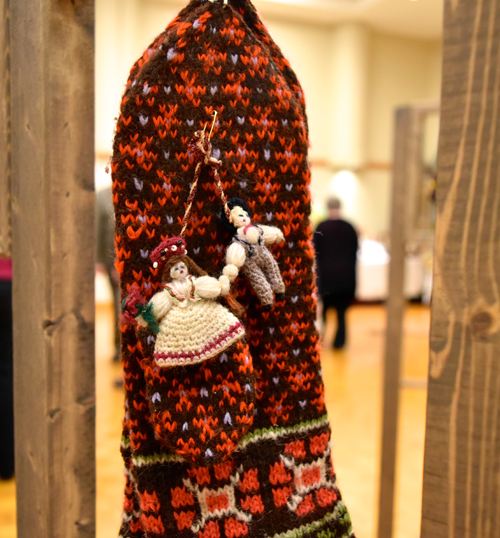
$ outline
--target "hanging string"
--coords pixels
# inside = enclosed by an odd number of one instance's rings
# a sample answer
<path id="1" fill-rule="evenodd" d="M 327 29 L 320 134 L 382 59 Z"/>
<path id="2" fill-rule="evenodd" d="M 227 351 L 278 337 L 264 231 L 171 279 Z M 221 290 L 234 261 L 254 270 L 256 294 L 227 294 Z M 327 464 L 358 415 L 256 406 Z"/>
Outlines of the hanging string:
<path id="1" fill-rule="evenodd" d="M 211 168 L 224 208 L 225 214 L 229 221 L 231 221 L 230 209 L 227 203 L 227 198 L 224 192 L 218 169 L 222 166 L 222 161 L 215 159 L 212 155 L 212 146 L 210 140 L 218 113 L 214 110 L 212 126 L 208 135 L 206 133 L 207 123 L 202 131 L 196 131 L 188 146 L 193 153 L 197 162 L 194 175 L 193 181 L 188 198 L 185 214 L 183 219 L 180 237 L 184 238 L 194 199 L 196 194 L 198 181 L 201 173 L 202 166 L 205 164 Z"/>

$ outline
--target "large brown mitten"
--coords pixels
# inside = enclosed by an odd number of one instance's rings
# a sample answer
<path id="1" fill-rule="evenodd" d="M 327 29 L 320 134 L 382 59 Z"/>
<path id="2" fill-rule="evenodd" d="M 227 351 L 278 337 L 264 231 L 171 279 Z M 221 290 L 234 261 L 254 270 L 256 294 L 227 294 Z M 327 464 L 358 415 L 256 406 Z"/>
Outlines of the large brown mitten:
<path id="1" fill-rule="evenodd" d="M 286 287 L 286 298 L 276 297 L 272 310 L 267 313 L 244 277 L 235 280 L 239 302 L 247 309 L 242 320 L 252 360 L 255 378 L 255 413 L 249 431 L 226 458 L 216 465 L 190 463 L 179 457 L 177 442 L 168 445 L 156 435 L 153 396 L 169 383 L 167 369 L 159 379 L 149 372 L 148 353 L 139 347 L 135 327 L 122 325 L 122 353 L 126 389 L 123 452 L 127 473 L 126 501 L 121 535 L 125 538 L 256 538 L 288 536 L 299 538 L 348 538 L 353 532 L 349 516 L 336 484 L 329 443 L 330 428 L 325 406 L 315 314 L 314 252 L 311 239 L 307 127 L 302 90 L 294 74 L 248 0 L 209 1 L 193 0 L 155 41 L 133 67 L 121 105 L 111 166 L 116 217 L 117 269 L 121 276 L 123 297 L 135 283 L 147 300 L 162 289 L 161 274 L 150 265 L 150 254 L 161 241 L 180 234 L 196 163 L 188 145 L 195 132 L 203 129 L 215 110 L 218 114 L 211 138 L 212 156 L 221 161 L 220 178 L 226 195 L 248 201 L 255 224 L 273 226 L 283 230 L 285 242 L 269 248 L 276 259 Z M 206 166 L 201 172 L 186 237 L 190 257 L 211 275 L 221 274 L 231 237 L 216 217 L 222 204 L 210 167 Z M 228 363 L 212 360 L 210 371 L 215 386 L 229 379 Z M 233 358 L 234 377 L 240 364 Z M 227 407 L 232 421 L 234 404 Z M 178 439 L 186 443 L 185 430 Z M 202 430 L 195 430 L 199 442 Z"/>

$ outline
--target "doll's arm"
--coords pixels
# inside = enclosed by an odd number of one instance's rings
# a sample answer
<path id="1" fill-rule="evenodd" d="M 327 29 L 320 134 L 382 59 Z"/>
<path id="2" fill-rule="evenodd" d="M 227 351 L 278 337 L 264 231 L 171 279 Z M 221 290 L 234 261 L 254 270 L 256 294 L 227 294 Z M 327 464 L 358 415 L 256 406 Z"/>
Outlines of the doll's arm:
<path id="1" fill-rule="evenodd" d="M 226 265 L 223 270 L 223 275 L 227 276 L 230 282 L 234 281 L 237 276 L 240 269 L 244 264 L 246 260 L 246 253 L 245 249 L 241 244 L 237 242 L 233 242 L 228 248 L 226 252 Z"/>
<path id="2" fill-rule="evenodd" d="M 200 297 L 204 299 L 213 299 L 221 295 L 223 290 L 223 287 L 221 282 L 215 278 L 208 276 L 203 276 L 196 279 L 195 283 L 195 287 L 194 292 Z"/>
<path id="3" fill-rule="evenodd" d="M 152 312 L 154 316 L 157 320 L 161 320 L 168 312 L 172 306 L 172 298 L 166 289 L 162 291 L 157 293 L 152 297 L 149 304 L 152 306 Z"/>
<path id="4" fill-rule="evenodd" d="M 270 226 L 264 226 L 266 225 L 260 226 L 259 226 L 263 232 L 263 236 L 264 244 L 268 245 L 276 243 L 280 243 L 284 241 L 284 237 L 283 233 L 279 228 Z"/>

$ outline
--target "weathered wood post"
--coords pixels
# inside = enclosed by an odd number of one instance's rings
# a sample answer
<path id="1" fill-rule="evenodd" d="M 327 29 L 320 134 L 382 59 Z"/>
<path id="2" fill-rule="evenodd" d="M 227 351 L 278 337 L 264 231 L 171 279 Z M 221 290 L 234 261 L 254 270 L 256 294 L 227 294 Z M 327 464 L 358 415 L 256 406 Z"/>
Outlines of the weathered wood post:
<path id="1" fill-rule="evenodd" d="M 14 303 L 16 469 L 19 537 L 88 538 L 95 536 L 95 467 L 94 310 L 94 98 L 94 0 L 15 0 L 10 3 L 12 159 L 12 236 Z"/>
<path id="2" fill-rule="evenodd" d="M 387 318 L 385 352 L 383 374 L 383 402 L 380 465 L 379 509 L 377 538 L 391 538 L 393 534 L 397 460 L 397 438 L 399 414 L 399 391 L 410 383 L 414 386 L 425 386 L 425 380 L 401 378 L 403 324 L 406 302 L 404 295 L 405 265 L 406 246 L 408 242 L 417 240 L 417 214 L 421 185 L 423 161 L 422 150 L 423 145 L 425 121 L 430 115 L 439 113 L 438 104 L 404 106 L 397 110 L 395 115 L 394 148 L 390 246 L 391 256 L 389 280 L 389 294 L 387 302 Z"/>
<path id="3" fill-rule="evenodd" d="M 500 4 L 495 0 L 445 1 L 444 52 L 441 127 L 439 143 L 434 283 L 432 308 L 426 444 L 425 451 L 422 538 L 487 538 L 500 537 L 500 195 Z"/>
<path id="4" fill-rule="evenodd" d="M 2 19 L 0 26 L 0 123 L 0 256 L 11 256 L 11 214 L 10 207 L 11 203 L 10 190 L 10 64 L 9 23 L 9 11 L 8 0 L 0 0 L 0 12 Z"/>
<path id="5" fill-rule="evenodd" d="M 413 191 L 413 185 L 418 185 L 420 170 L 421 114 L 419 110 L 413 107 L 405 107 L 396 110 L 391 218 L 389 292 L 387 304 L 387 320 L 383 380 L 383 399 L 380 471 L 378 527 L 377 538 L 391 538 L 393 532 L 395 483 L 396 479 L 397 435 L 399 412 L 399 398 L 403 323 L 405 304 L 404 292 L 405 254 L 408 231 L 407 215 L 415 213 L 408 208 L 415 200 L 409 200 L 409 193 Z"/>

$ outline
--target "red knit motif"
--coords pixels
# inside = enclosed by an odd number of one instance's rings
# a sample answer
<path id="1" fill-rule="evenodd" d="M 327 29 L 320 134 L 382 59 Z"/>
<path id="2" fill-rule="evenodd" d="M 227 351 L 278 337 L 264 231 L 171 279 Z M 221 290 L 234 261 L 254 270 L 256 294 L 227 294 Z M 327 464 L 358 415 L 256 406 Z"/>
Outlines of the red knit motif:
<path id="1" fill-rule="evenodd" d="M 155 517 L 153 515 L 147 516 L 144 514 L 142 514 L 141 519 L 144 528 L 147 532 L 157 534 L 163 534 L 165 531 L 161 516 Z"/>
<path id="2" fill-rule="evenodd" d="M 279 508 L 286 505 L 292 495 L 293 491 L 291 487 L 285 487 L 283 488 L 272 489 L 273 496 L 275 507 Z"/>
<path id="3" fill-rule="evenodd" d="M 287 483 L 291 481 L 292 477 L 290 473 L 286 471 L 283 461 L 272 465 L 270 470 L 269 481 L 274 485 Z"/>
<path id="4" fill-rule="evenodd" d="M 183 511 L 179 512 L 174 512 L 174 517 L 177 522 L 177 526 L 178 530 L 182 531 L 183 529 L 187 529 L 191 527 L 196 513 L 193 511 Z"/>
<path id="5" fill-rule="evenodd" d="M 194 478 L 199 486 L 209 485 L 211 481 L 210 476 L 210 469 L 202 467 L 198 467 L 196 468 L 191 468 L 187 470 L 189 477 Z"/>
<path id="6" fill-rule="evenodd" d="M 185 487 L 179 488 L 181 487 L 171 488 L 172 500 L 172 505 L 174 508 L 178 508 L 186 506 L 191 506 L 195 504 L 194 497 L 191 492 L 187 492 Z"/>
<path id="7" fill-rule="evenodd" d="M 234 470 L 234 462 L 230 460 L 222 463 L 214 466 L 214 472 L 216 480 L 227 480 L 230 476 Z"/>
<path id="8" fill-rule="evenodd" d="M 302 458 L 306 456 L 306 452 L 304 446 L 304 441 L 302 440 L 298 440 L 291 443 L 288 443 L 285 448 L 285 454 L 290 455 L 291 455 L 296 458 Z"/>
<path id="9" fill-rule="evenodd" d="M 326 451 L 327 446 L 330 436 L 329 432 L 325 432 L 320 435 L 311 437 L 310 442 L 310 449 L 312 454 L 315 455 L 321 454 Z"/>
<path id="10" fill-rule="evenodd" d="M 333 504 L 337 500 L 337 496 L 334 490 L 325 488 L 321 488 L 316 491 L 316 499 L 319 506 L 324 507 Z"/>
<path id="11" fill-rule="evenodd" d="M 156 492 L 151 493 L 150 495 L 147 491 L 140 495 L 141 501 L 141 507 L 143 511 L 159 512 L 160 508 L 160 504 Z"/>
<path id="12" fill-rule="evenodd" d="M 302 516 L 304 516 L 315 510 L 315 505 L 312 494 L 309 494 L 311 495 L 306 496 L 304 500 L 300 503 L 296 510 L 297 515 Z"/>
<path id="13" fill-rule="evenodd" d="M 251 469 L 244 472 L 244 478 L 239 482 L 239 487 L 242 491 L 246 493 L 254 490 L 258 490 L 260 486 L 257 476 L 258 474 L 258 469 Z"/>
<path id="14" fill-rule="evenodd" d="M 241 504 L 243 509 L 249 511 L 253 514 L 258 514 L 264 512 L 264 506 L 260 495 L 255 495 L 253 496 L 247 496 L 242 500 Z"/>
<path id="15" fill-rule="evenodd" d="M 225 521 L 225 531 L 227 538 L 237 538 L 241 536 L 246 536 L 248 533 L 248 526 L 245 522 L 241 522 L 236 519 L 231 517 Z"/>
<path id="16" fill-rule="evenodd" d="M 220 538 L 220 532 L 219 523 L 216 521 L 209 521 L 203 530 L 199 532 L 198 538 Z"/>

